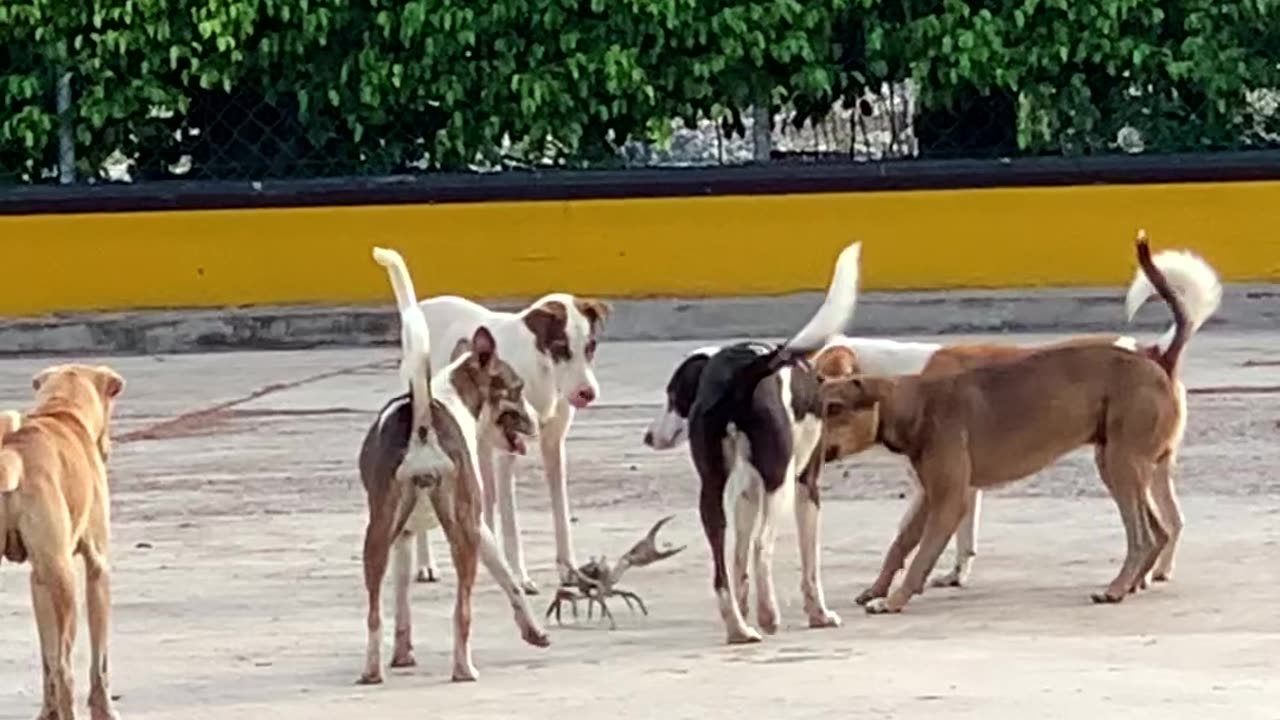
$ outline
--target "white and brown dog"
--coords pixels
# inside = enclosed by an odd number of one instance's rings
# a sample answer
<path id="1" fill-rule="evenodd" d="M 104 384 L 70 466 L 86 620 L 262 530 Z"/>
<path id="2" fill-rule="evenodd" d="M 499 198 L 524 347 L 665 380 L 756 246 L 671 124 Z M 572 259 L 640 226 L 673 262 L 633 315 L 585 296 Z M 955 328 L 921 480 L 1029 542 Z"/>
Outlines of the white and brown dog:
<path id="1" fill-rule="evenodd" d="M 608 306 L 600 300 L 580 298 L 564 293 L 547 294 L 519 312 L 498 312 L 458 296 L 438 296 L 419 303 L 436 344 L 431 361 L 438 366 L 447 362 L 449 347 L 473 335 L 478 327 L 487 327 L 503 351 L 503 357 L 525 383 L 525 395 L 535 411 L 543 468 L 550 495 L 556 547 L 556 567 L 577 567 L 571 534 L 567 486 L 565 439 L 576 411 L 592 404 L 601 392 L 593 369 L 598 334 L 609 314 Z M 495 505 L 500 506 L 503 541 L 507 559 L 527 594 L 539 592 L 527 569 L 516 508 L 514 464 L 518 455 L 481 437 L 478 460 L 485 493 L 484 518 L 492 529 Z M 438 575 L 427 534 L 419 535 L 419 581 L 433 581 Z"/>
<path id="2" fill-rule="evenodd" d="M 532 437 L 536 429 L 518 376 L 499 356 L 499 346 L 484 326 L 457 344 L 449 363 L 432 379 L 429 332 L 418 307 L 411 280 L 399 254 L 376 247 L 373 258 L 387 269 L 401 315 L 403 357 L 399 374 L 410 392 L 387 403 L 367 433 L 360 452 L 359 467 L 370 510 L 362 557 L 368 598 L 368 643 L 361 683 L 381 683 L 381 586 L 391 552 L 395 554 L 395 643 L 392 667 L 414 666 L 408 593 L 412 575 L 412 539 L 431 528 L 441 528 L 449 542 L 458 583 L 454 617 L 453 681 L 472 681 L 478 677 L 470 651 L 471 599 L 479 561 L 483 563 L 507 596 L 523 639 L 538 648 L 549 645 L 512 573 L 503 560 L 494 537 L 482 519 L 482 490 L 477 470 L 477 448 L 481 439 L 515 453 L 523 449 L 523 437 Z"/>
<path id="3" fill-rule="evenodd" d="M 110 566 L 110 501 L 106 463 L 110 450 L 109 428 L 113 407 L 126 382 L 109 366 L 52 365 L 34 376 L 35 404 L 25 417 L 6 411 L 0 450 L 0 556 L 14 563 L 31 563 L 31 593 L 40 644 L 43 673 L 43 703 L 39 718 L 68 720 L 75 717 L 71 658 L 76 630 L 76 555 L 83 559 L 90 646 L 89 705 L 92 720 L 114 720 L 117 716 L 109 686 Z"/>
<path id="4" fill-rule="evenodd" d="M 729 644 L 760 642 L 761 633 L 747 624 L 748 560 L 754 546 L 757 616 L 760 628 L 770 635 L 778 630 L 779 616 L 772 575 L 772 560 L 777 523 L 790 504 L 794 509 L 799 535 L 804 603 L 810 628 L 838 627 L 841 619 L 826 606 L 820 575 L 819 484 L 822 428 L 817 379 L 804 357 L 818 350 L 851 319 L 856 301 L 860 244 L 854 242 L 839 255 L 827 297 L 817 313 L 797 335 L 781 346 L 752 342 L 697 350 L 680 363 L 667 386 L 667 404 L 645 433 L 644 444 L 659 450 L 674 447 L 687 436 L 693 461 L 701 482 L 699 510 L 713 559 L 713 584 Z M 726 515 L 735 520 L 734 564 L 732 582 L 726 568 Z"/>
<path id="5" fill-rule="evenodd" d="M 1099 335 L 1072 338 L 1046 345 L 1020 346 L 992 343 L 943 344 L 841 336 L 834 339 L 813 360 L 820 380 L 826 381 L 862 375 L 879 376 L 912 375 L 935 378 L 990 363 L 1008 361 L 1061 345 L 1115 344 L 1136 348 L 1137 340 L 1131 336 Z M 1202 258 L 1185 251 L 1166 250 L 1154 255 L 1153 262 L 1185 305 L 1190 332 L 1195 333 L 1220 306 L 1222 287 L 1214 271 Z M 1180 426 L 1175 451 L 1158 471 L 1150 490 L 1172 536 L 1151 573 L 1151 580 L 1162 581 L 1172 578 L 1177 544 L 1184 524 L 1171 474 L 1184 426 Z M 826 462 L 849 457 L 875 446 L 876 409 L 843 412 L 825 419 Z M 930 585 L 959 587 L 967 584 L 976 555 L 981 511 L 981 489 L 972 488 L 968 508 L 956 534 L 954 562 L 952 570 L 932 580 Z M 905 560 L 899 543 L 891 545 L 878 578 L 856 598 L 859 605 L 885 595 Z M 1155 291 L 1150 281 L 1139 267 L 1126 293 L 1126 313 L 1129 320 Z M 923 491 L 913 474 L 913 494 L 899 526 L 900 535 L 912 522 L 922 522 Z M 1176 331 L 1172 325 L 1155 345 L 1162 351 L 1168 348 Z M 1177 377 L 1174 384 L 1185 408 L 1185 386 Z"/>

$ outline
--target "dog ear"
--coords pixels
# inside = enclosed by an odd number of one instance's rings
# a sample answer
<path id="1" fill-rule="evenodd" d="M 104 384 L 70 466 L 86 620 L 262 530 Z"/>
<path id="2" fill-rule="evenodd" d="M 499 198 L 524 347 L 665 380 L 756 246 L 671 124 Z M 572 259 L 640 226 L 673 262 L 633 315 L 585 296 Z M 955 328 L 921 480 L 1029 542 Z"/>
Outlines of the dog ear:
<path id="1" fill-rule="evenodd" d="M 107 366 L 99 366 L 95 369 L 99 377 L 99 387 L 104 397 L 112 399 L 118 396 L 123 392 L 125 385 L 125 381 L 121 375 L 113 369 Z"/>
<path id="2" fill-rule="evenodd" d="M 475 332 L 472 339 L 473 356 L 478 366 L 483 369 L 491 369 L 496 356 L 496 342 L 489 330 L 482 325 Z"/>
<path id="3" fill-rule="evenodd" d="M 598 329 L 598 326 L 603 326 L 611 313 L 611 308 L 607 303 L 601 300 L 592 298 L 577 298 L 575 301 L 575 306 L 587 319 L 591 327 L 593 332 Z"/>
<path id="4" fill-rule="evenodd" d="M 852 349 L 840 346 L 834 346 L 821 351 L 813 362 L 816 374 L 821 382 L 844 378 L 857 374 L 859 369 L 856 354 Z"/>
<path id="5" fill-rule="evenodd" d="M 471 351 L 471 344 L 469 340 L 461 337 L 455 345 L 450 356 L 450 362 L 456 361 L 461 356 Z"/>
<path id="6" fill-rule="evenodd" d="M 32 389 L 38 392 L 43 385 L 53 374 L 59 370 L 61 366 L 53 366 L 42 369 L 32 377 Z"/>

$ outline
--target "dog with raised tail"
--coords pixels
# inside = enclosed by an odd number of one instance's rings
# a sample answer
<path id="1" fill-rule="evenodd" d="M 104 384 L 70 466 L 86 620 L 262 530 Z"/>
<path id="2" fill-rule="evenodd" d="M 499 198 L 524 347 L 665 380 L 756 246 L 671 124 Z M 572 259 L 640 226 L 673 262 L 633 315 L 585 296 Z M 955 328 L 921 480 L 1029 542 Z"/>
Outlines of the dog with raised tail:
<path id="1" fill-rule="evenodd" d="M 360 476 L 366 492 L 369 515 L 362 552 L 368 603 L 368 642 L 362 684 L 381 683 L 381 587 L 390 555 L 394 553 L 395 643 L 391 667 L 414 666 L 408 593 L 413 571 L 413 538 L 431 528 L 440 528 L 448 540 L 458 581 L 454 615 L 453 681 L 472 681 L 478 678 L 470 650 L 471 600 L 480 561 L 505 592 L 524 641 L 537 647 L 548 647 L 549 639 L 537 621 L 482 516 L 482 490 L 477 470 L 477 448 L 482 438 L 511 452 L 523 452 L 525 438 L 534 437 L 536 430 L 520 379 L 502 357 L 493 335 L 484 326 L 456 344 L 447 364 L 433 378 L 429 329 L 418 306 L 411 278 L 398 252 L 375 247 L 373 259 L 387 270 L 401 317 L 402 357 L 399 376 L 410 391 L 385 405 L 365 436 L 359 457 Z"/>
<path id="2" fill-rule="evenodd" d="M 597 400 L 600 392 L 593 368 L 599 333 L 610 314 L 608 305 L 600 300 L 553 292 L 540 298 L 519 312 L 497 312 L 459 296 L 438 296 L 419 303 L 433 337 L 438 342 L 431 360 L 438 366 L 447 361 L 449 347 L 471 336 L 480 326 L 486 327 L 503 349 L 503 356 L 525 384 L 525 393 L 535 413 L 543 469 L 550 496 L 555 539 L 555 560 L 557 568 L 578 567 L 572 542 L 567 479 L 566 437 L 576 411 L 587 407 Z M 507 560 L 519 578 L 524 592 L 535 595 L 540 589 L 529 575 L 524 554 L 515 498 L 515 454 L 481 437 L 478 452 L 479 468 L 485 490 L 484 519 L 493 528 L 495 508 L 500 510 L 501 530 Z M 439 577 L 427 532 L 419 535 L 419 580 L 430 582 Z"/>
<path id="3" fill-rule="evenodd" d="M 1136 349 L 1138 340 L 1130 336 L 1096 335 L 1071 338 L 1045 345 L 1022 346 L 994 343 L 961 343 L 944 345 L 924 342 L 905 342 L 879 338 L 836 337 L 813 360 L 820 382 L 863 375 L 880 376 L 906 375 L 943 376 L 991 363 L 1015 360 L 1052 347 L 1067 345 L 1120 345 Z M 1164 250 L 1151 258 L 1186 308 L 1190 330 L 1195 333 L 1221 305 L 1222 286 L 1212 267 L 1196 254 L 1180 250 Z M 1172 474 L 1185 423 L 1179 429 L 1175 451 L 1158 466 L 1151 489 L 1154 501 L 1170 532 L 1171 538 L 1154 567 L 1149 581 L 1165 581 L 1172 578 L 1176 548 L 1184 525 Z M 876 408 L 852 410 L 824 417 L 824 445 L 828 462 L 850 457 L 875 446 Z M 955 536 L 954 564 L 950 571 L 930 581 L 934 587 L 959 587 L 967 585 L 977 553 L 982 491 L 971 487 L 968 509 Z M 906 560 L 900 541 L 909 525 L 922 523 L 923 488 L 914 480 L 912 500 L 899 525 L 899 538 L 890 546 L 878 578 L 856 598 L 859 604 L 884 596 Z M 1143 271 L 1138 268 L 1126 293 L 1126 316 L 1130 320 L 1155 290 Z M 1176 330 L 1172 325 L 1154 346 L 1161 350 L 1167 349 Z M 1183 408 L 1186 392 L 1181 380 L 1174 381 Z"/>
<path id="4" fill-rule="evenodd" d="M 31 597 L 36 621 L 43 672 L 43 700 L 39 718 L 68 720 L 76 716 L 71 666 L 77 616 L 75 557 L 83 559 L 85 570 L 84 590 L 89 630 L 90 660 L 88 703 L 92 720 L 114 720 L 118 718 L 109 684 L 109 639 L 111 610 L 110 569 L 110 496 L 106 464 L 110 450 L 110 422 L 115 402 L 124 390 L 125 380 L 110 367 L 62 363 L 43 369 L 31 379 L 36 398 L 32 409 L 22 415 L 10 411 L 3 414 L 4 431 L 0 438 L 0 556 L 10 562 L 31 564 Z"/>
<path id="5" fill-rule="evenodd" d="M 679 365 L 668 386 L 666 407 L 645 433 L 644 443 L 658 450 L 673 447 L 687 436 L 692 459 L 701 483 L 699 510 L 713 559 L 713 586 L 729 644 L 760 642 L 762 634 L 747 623 L 748 561 L 750 555 L 756 580 L 757 619 L 761 630 L 772 635 L 779 627 L 779 614 L 771 570 L 777 521 L 792 505 L 799 533 L 804 605 L 810 628 L 838 627 L 841 619 L 826 606 L 820 575 L 819 478 L 823 458 L 819 447 L 822 429 L 816 377 L 805 359 L 845 327 L 853 316 L 857 295 L 860 243 L 853 243 L 840 252 L 825 301 L 804 329 L 779 347 L 754 341 L 696 351 Z M 732 514 L 735 523 L 734 568 L 732 579 L 726 569 L 726 516 Z"/>
<path id="6" fill-rule="evenodd" d="M 913 595 L 923 592 L 928 575 L 963 518 L 973 489 L 984 489 L 1030 476 L 1082 445 L 1094 445 L 1098 471 L 1121 512 L 1128 548 L 1120 570 L 1105 590 L 1092 594 L 1096 603 L 1117 603 L 1141 587 L 1174 536 L 1170 521 L 1163 517 L 1152 495 L 1153 480 L 1170 465 L 1185 426 L 1185 397 L 1177 376 L 1182 353 L 1197 326 L 1184 301 L 1151 256 L 1145 233 L 1140 232 L 1135 246 L 1141 274 L 1172 311 L 1175 330 L 1154 347 L 1138 348 L 1131 342 L 1061 343 L 1020 357 L 944 375 L 856 376 L 824 382 L 818 391 L 826 417 L 875 407 L 874 441 L 909 460 L 923 490 L 919 521 L 908 522 L 894 541 L 904 557 L 916 552 L 900 584 L 885 596 L 866 602 L 868 613 L 901 612 Z M 1216 294 L 1216 277 L 1179 261 L 1165 265 L 1192 285 L 1187 296 L 1211 298 Z"/>

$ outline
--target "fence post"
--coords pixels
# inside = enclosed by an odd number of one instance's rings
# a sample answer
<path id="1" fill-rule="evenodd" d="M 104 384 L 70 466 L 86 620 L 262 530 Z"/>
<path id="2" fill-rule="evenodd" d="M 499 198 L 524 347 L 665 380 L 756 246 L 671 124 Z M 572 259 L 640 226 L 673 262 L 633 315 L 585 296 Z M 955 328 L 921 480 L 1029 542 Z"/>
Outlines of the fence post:
<path id="1" fill-rule="evenodd" d="M 766 85 L 757 95 L 756 99 L 752 106 L 752 119 L 753 159 L 755 163 L 769 164 L 771 156 L 771 128 L 772 120 L 770 88 Z"/>
<path id="2" fill-rule="evenodd" d="M 75 138 L 75 126 L 72 104 L 71 71 L 60 71 L 57 80 L 56 107 L 59 123 L 59 184 L 72 184 L 76 182 Z"/>

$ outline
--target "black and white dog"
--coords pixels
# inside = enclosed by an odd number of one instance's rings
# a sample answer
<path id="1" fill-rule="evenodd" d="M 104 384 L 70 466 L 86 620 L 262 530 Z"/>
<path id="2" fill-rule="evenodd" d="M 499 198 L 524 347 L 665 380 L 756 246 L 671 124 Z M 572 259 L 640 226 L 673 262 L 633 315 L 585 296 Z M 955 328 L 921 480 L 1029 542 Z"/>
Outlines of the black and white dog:
<path id="1" fill-rule="evenodd" d="M 772 577 L 772 560 L 778 517 L 794 504 L 801 552 L 803 596 L 810 627 L 838 627 L 841 619 L 826 607 L 820 579 L 819 542 L 819 476 L 822 464 L 822 418 L 816 377 L 805 356 L 818 351 L 847 325 L 853 314 L 858 287 L 860 242 L 842 250 L 824 304 L 800 332 L 780 347 L 755 341 L 696 350 L 677 367 L 667 387 L 667 406 L 646 432 L 644 443 L 658 450 L 674 447 L 687 437 L 693 461 L 701 480 L 700 515 L 713 557 L 715 589 L 729 644 L 760 642 L 762 635 L 747 624 L 747 560 L 753 544 L 758 624 L 763 631 L 772 635 L 778 629 L 778 612 Z M 734 582 L 728 582 L 725 553 L 726 517 L 731 503 L 735 521 Z M 797 486 L 804 497 L 796 502 Z"/>

